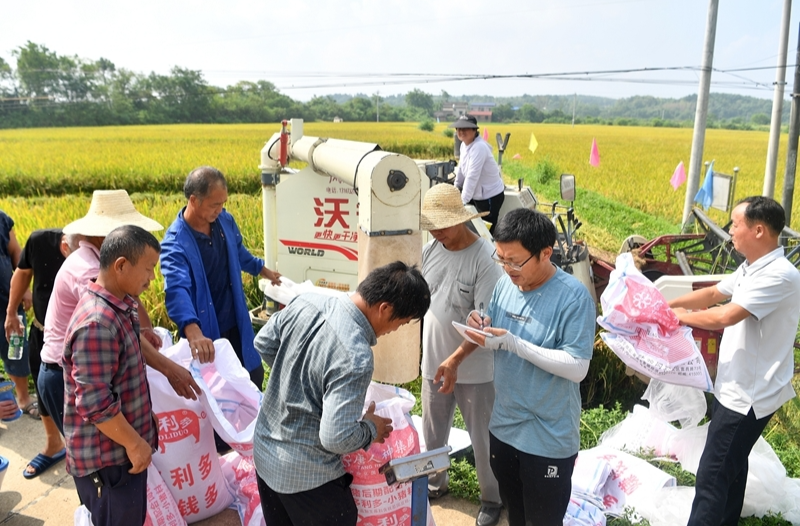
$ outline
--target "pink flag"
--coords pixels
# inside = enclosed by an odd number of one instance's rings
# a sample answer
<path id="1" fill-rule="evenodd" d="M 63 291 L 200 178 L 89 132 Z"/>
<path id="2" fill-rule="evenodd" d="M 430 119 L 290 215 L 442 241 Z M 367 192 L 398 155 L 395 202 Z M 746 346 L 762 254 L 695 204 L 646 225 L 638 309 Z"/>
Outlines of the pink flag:
<path id="1" fill-rule="evenodd" d="M 683 162 L 681 161 L 676 168 L 670 180 L 670 183 L 674 190 L 676 190 L 685 182 L 687 178 Z"/>
<path id="2" fill-rule="evenodd" d="M 483 140 L 488 141 L 488 136 L 489 138 L 488 131 L 488 127 L 486 128 L 484 128 L 483 135 Z"/>
<path id="3" fill-rule="evenodd" d="M 512 159 L 517 160 L 522 159 L 522 156 L 519 154 L 515 154 L 512 158 Z"/>
<path id="4" fill-rule="evenodd" d="M 596 167 L 600 165 L 600 156 L 595 137 L 593 139 L 590 156 L 590 160 L 589 161 L 592 166 Z"/>

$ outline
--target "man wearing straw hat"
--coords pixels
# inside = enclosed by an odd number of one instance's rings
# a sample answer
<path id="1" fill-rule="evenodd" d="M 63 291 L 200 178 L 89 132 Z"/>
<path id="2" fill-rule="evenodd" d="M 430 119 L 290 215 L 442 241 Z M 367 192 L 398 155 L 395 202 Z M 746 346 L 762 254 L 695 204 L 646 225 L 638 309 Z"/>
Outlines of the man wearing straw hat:
<path id="1" fill-rule="evenodd" d="M 125 225 L 136 225 L 150 232 L 162 230 L 163 225 L 137 212 L 126 190 L 95 190 L 87 215 L 65 226 L 63 230 L 64 234 L 82 236 L 77 250 L 68 257 L 57 274 L 51 298 L 47 308 L 44 326 L 44 344 L 41 351 L 42 366 L 39 372 L 38 380 L 43 402 L 63 435 L 64 396 L 64 382 L 61 364 L 65 337 L 70 319 L 78 302 L 100 271 L 100 248 L 106 236 L 117 227 Z M 161 340 L 153 332 L 150 320 L 145 309 L 139 309 L 142 352 L 148 365 L 165 375 L 178 395 L 193 399 L 201 391 L 187 370 L 163 356 L 157 350 Z M 64 457 L 62 453 L 56 461 Z"/>
<path id="2" fill-rule="evenodd" d="M 497 481 L 492 472 L 489 461 L 489 422 L 495 396 L 493 380 L 493 357 L 490 351 L 481 350 L 465 358 L 464 353 L 473 351 L 477 346 L 462 339 L 453 326 L 452 321 L 463 322 L 472 310 L 482 311 L 489 303 L 495 285 L 503 272 L 492 260 L 493 246 L 466 227 L 467 223 L 477 217 L 487 216 L 488 212 L 473 214 L 465 209 L 459 191 L 451 185 L 439 184 L 426 193 L 422 207 L 421 229 L 428 230 L 433 238 L 423 249 L 422 272 L 431 290 L 431 305 L 423 322 L 422 392 L 423 434 L 428 451 L 447 444 L 457 404 L 465 420 L 474 451 L 482 504 L 476 522 L 476 526 L 492 526 L 498 522 L 502 505 Z M 448 473 L 443 472 L 429 477 L 429 496 L 435 499 L 448 491 Z M 439 390 L 436 380 L 443 377 L 444 383 Z"/>

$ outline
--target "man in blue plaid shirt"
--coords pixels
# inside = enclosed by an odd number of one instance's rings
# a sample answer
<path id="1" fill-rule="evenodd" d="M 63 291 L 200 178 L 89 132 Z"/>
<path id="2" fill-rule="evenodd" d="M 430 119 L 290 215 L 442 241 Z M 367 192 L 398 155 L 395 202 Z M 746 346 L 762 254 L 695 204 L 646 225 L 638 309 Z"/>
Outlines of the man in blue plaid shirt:
<path id="1" fill-rule="evenodd" d="M 430 294 L 427 284 L 418 269 L 398 261 L 372 271 L 349 298 L 302 294 L 273 316 L 256 336 L 255 347 L 271 370 L 254 437 L 254 456 L 264 517 L 268 525 L 356 525 L 357 509 L 349 487 L 353 477 L 345 472 L 341 456 L 382 441 L 392 432 L 391 420 L 374 415 L 374 401 L 362 418 L 366 392 L 374 370 L 372 348 L 378 338 L 413 320 L 423 318 L 430 304 Z"/>

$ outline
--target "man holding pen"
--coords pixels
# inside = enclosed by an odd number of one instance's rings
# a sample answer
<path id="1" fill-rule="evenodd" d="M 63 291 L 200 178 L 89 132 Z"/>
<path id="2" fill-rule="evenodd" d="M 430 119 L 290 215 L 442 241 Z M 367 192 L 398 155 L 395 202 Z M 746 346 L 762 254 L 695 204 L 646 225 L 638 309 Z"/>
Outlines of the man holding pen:
<path id="1" fill-rule="evenodd" d="M 495 231 L 496 261 L 506 272 L 495 287 L 489 307 L 482 320 L 478 311 L 471 312 L 468 324 L 479 331 L 467 330 L 466 335 L 479 345 L 494 350 L 494 372 L 495 400 L 489 425 L 491 466 L 499 484 L 500 494 L 507 509 L 510 526 L 530 525 L 561 526 L 570 497 L 572 472 L 579 447 L 579 424 L 581 405 L 579 383 L 587 373 L 594 340 L 596 308 L 588 291 L 577 279 L 554 266 L 549 260 L 557 235 L 552 221 L 543 214 L 526 209 L 516 209 L 505 215 Z M 450 368 L 457 367 L 458 359 L 469 354 L 471 345 L 461 347 L 441 365 L 435 379 L 446 377 Z"/>
<path id="2" fill-rule="evenodd" d="M 472 310 L 478 308 L 482 314 L 503 271 L 491 260 L 493 249 L 491 244 L 467 228 L 468 221 L 488 213 L 472 214 L 465 209 L 458 190 L 451 185 L 438 184 L 426 193 L 422 207 L 421 228 L 429 231 L 433 239 L 423 248 L 422 273 L 431 288 L 431 307 L 425 315 L 423 326 L 422 383 L 422 408 L 423 434 L 428 451 L 442 447 L 448 442 L 456 405 L 460 409 L 467 427 L 475 456 L 477 474 L 481 492 L 481 506 L 476 521 L 477 526 L 492 526 L 498 522 L 502 506 L 498 486 L 489 462 L 489 421 L 495 396 L 493 377 L 492 354 L 485 350 L 472 354 L 461 363 L 456 377 L 456 369 L 447 369 L 444 387 L 433 381 L 439 365 L 460 347 L 467 344 L 452 325 L 453 321 L 462 322 Z M 448 492 L 448 475 L 446 471 L 428 477 L 429 497 L 436 498 Z"/>

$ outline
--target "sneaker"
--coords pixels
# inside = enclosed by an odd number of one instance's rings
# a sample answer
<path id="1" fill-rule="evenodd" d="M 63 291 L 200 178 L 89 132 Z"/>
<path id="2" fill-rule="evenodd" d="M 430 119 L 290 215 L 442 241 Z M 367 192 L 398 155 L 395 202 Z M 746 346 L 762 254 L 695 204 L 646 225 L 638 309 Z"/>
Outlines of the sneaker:
<path id="1" fill-rule="evenodd" d="M 444 487 L 437 490 L 428 490 L 428 496 L 429 500 L 435 500 L 449 493 L 449 489 L 448 487 Z"/>
<path id="2" fill-rule="evenodd" d="M 499 521 L 502 508 L 500 507 L 493 507 L 482 505 L 476 519 L 476 526 L 495 526 Z"/>

